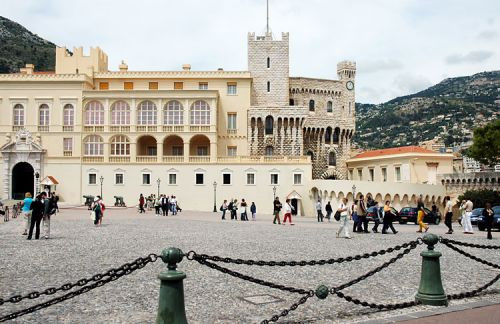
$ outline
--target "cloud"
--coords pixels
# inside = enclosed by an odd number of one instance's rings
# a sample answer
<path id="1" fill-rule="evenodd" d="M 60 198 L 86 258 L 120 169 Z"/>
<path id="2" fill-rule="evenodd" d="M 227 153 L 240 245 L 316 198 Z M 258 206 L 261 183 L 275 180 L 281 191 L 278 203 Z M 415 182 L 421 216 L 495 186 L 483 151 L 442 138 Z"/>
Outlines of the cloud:
<path id="1" fill-rule="evenodd" d="M 361 73 L 374 73 L 382 71 L 393 70 L 398 70 L 404 67 L 401 61 L 394 59 L 377 59 L 379 60 L 365 61 L 360 61 L 358 64 L 358 68 Z"/>
<path id="2" fill-rule="evenodd" d="M 489 40 L 497 38 L 498 34 L 496 31 L 492 30 L 485 30 L 478 34 L 478 38 L 481 39 Z"/>
<path id="3" fill-rule="evenodd" d="M 451 64 L 472 63 L 477 63 L 482 62 L 488 59 L 492 56 L 493 56 L 494 52 L 490 51 L 482 50 L 478 50 L 480 51 L 472 51 L 466 54 L 453 54 L 446 57 L 445 60 L 447 64 Z"/>
<path id="4" fill-rule="evenodd" d="M 432 85 L 432 82 L 424 76 L 409 73 L 407 74 L 400 74 L 395 77 L 393 84 L 398 88 L 405 94 L 411 94 L 423 90 Z"/>

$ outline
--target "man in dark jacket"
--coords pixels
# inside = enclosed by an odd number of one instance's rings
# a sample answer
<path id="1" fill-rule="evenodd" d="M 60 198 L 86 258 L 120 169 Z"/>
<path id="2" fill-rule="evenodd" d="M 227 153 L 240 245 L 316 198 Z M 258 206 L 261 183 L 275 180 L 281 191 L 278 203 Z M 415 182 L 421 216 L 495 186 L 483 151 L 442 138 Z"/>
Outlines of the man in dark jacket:
<path id="1" fill-rule="evenodd" d="M 30 207 L 30 210 L 32 210 L 31 222 L 28 237 L 27 239 L 30 240 L 32 239 L 33 230 L 36 225 L 36 228 L 35 239 L 39 239 L 40 233 L 40 223 L 43 217 L 44 211 L 44 204 L 42 200 L 42 196 L 40 193 L 32 203 Z"/>
<path id="2" fill-rule="evenodd" d="M 55 214 L 56 208 L 55 210 L 54 196 L 48 197 L 47 198 L 46 193 L 42 193 L 43 205 L 44 203 L 43 223 L 44 235 L 45 239 L 49 239 L 50 233 L 50 221 L 51 215 Z"/>
<path id="3" fill-rule="evenodd" d="M 280 218 L 279 214 L 282 207 L 282 205 L 278 197 L 275 197 L 275 199 L 273 203 L 273 213 L 274 217 L 273 224 L 276 224 L 276 221 L 278 221 L 278 224 L 281 224 Z"/>

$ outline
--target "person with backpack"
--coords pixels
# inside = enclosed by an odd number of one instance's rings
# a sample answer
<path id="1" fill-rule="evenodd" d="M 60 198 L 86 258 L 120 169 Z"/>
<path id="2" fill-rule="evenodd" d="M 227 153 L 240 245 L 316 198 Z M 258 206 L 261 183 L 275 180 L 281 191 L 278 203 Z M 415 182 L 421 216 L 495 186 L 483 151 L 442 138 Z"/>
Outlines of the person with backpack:
<path id="1" fill-rule="evenodd" d="M 162 215 L 164 216 L 168 216 L 169 206 L 168 207 L 169 202 L 168 197 L 164 194 L 162 194 L 161 197 L 161 205 Z"/>
<path id="2" fill-rule="evenodd" d="M 55 214 L 56 213 L 56 209 L 55 205 L 54 198 L 53 196 L 47 197 L 45 193 L 45 191 L 42 195 L 44 205 L 43 222 L 43 227 L 44 237 L 45 239 L 49 239 L 50 235 L 50 222 L 51 216 Z"/>
<path id="3" fill-rule="evenodd" d="M 378 227 L 383 221 L 383 208 L 379 206 L 378 202 L 375 202 L 374 209 L 375 214 L 374 219 L 374 223 L 375 223 L 372 229 L 373 234 L 374 233 L 378 233 Z"/>
<path id="4" fill-rule="evenodd" d="M 364 196 L 360 195 L 357 206 L 356 210 L 357 210 L 358 221 L 358 225 L 357 232 L 360 232 L 369 233 L 368 228 L 368 222 L 366 218 L 366 214 L 367 210 L 364 200 Z"/>
<path id="5" fill-rule="evenodd" d="M 291 219 L 293 208 L 290 203 L 290 199 L 286 199 L 285 203 L 283 207 L 284 218 L 282 224 L 285 225 L 288 218 L 290 225 L 294 225 L 294 223 L 292 223 L 292 217 Z"/>
<path id="6" fill-rule="evenodd" d="M 233 199 L 231 198 L 227 207 L 228 210 L 230 214 L 231 220 L 233 220 L 234 219 L 233 214 Z"/>
<path id="7" fill-rule="evenodd" d="M 273 224 L 277 224 L 276 223 L 277 220 L 278 224 L 281 224 L 280 218 L 279 214 L 282 208 L 282 205 L 278 197 L 275 197 L 275 199 L 273 203 L 273 213 L 274 217 Z"/>
<path id="8" fill-rule="evenodd" d="M 331 222 L 331 215 L 333 211 L 333 209 L 332 209 L 330 201 L 328 201 L 327 205 L 325 206 L 326 216 L 327 220 L 328 218 L 328 222 Z"/>
<path id="9" fill-rule="evenodd" d="M 222 220 L 225 220 L 225 215 L 228 208 L 227 204 L 227 200 L 226 199 L 222 202 L 224 203 L 220 206 L 220 211 L 222 211 Z"/>
<path id="10" fill-rule="evenodd" d="M 30 207 L 33 201 L 32 196 L 30 192 L 25 193 L 25 198 L 21 204 L 22 206 L 22 210 L 24 218 L 24 231 L 22 235 L 27 235 L 30 228 L 31 222 L 32 211 L 31 211 Z"/>
<path id="11" fill-rule="evenodd" d="M 101 204 L 99 203 L 99 199 L 100 198 L 96 197 L 94 198 L 94 202 L 92 206 L 92 210 L 94 214 L 94 224 L 96 227 L 100 224 L 99 223 L 101 216 Z"/>

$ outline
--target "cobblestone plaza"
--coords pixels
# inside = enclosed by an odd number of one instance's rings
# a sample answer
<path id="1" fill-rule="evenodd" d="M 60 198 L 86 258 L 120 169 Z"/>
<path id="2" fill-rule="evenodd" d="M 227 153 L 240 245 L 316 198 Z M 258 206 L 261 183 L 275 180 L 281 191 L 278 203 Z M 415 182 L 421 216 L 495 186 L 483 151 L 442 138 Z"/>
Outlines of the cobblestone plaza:
<path id="1" fill-rule="evenodd" d="M 102 227 L 93 227 L 87 209 L 64 209 L 52 219 L 51 240 L 28 241 L 21 234 L 22 223 L 19 218 L 0 224 L 0 297 L 5 299 L 16 294 L 22 295 L 90 277 L 152 253 L 160 253 L 163 248 L 174 246 L 183 250 L 235 258 L 262 260 L 315 260 L 349 256 L 384 249 L 416 239 L 415 225 L 395 225 L 399 232 L 395 235 L 368 234 L 356 235 L 350 240 L 335 238 L 335 232 L 339 226 L 337 222 L 317 224 L 313 218 L 295 218 L 295 226 L 272 225 L 271 216 L 259 215 L 257 222 L 221 221 L 219 214 L 184 211 L 176 216 L 158 217 L 152 212 L 139 215 L 135 209 L 107 209 Z M 302 296 L 261 286 L 229 276 L 184 258 L 178 267 L 188 275 L 184 282 L 187 319 L 191 323 L 256 323 L 278 314 Z M 159 260 L 142 269 L 74 298 L 17 319 L 14 323 L 151 323 L 155 321 L 158 303 L 159 283 L 157 276 L 166 266 Z M 310 290 L 323 284 L 329 287 L 340 285 L 369 271 L 393 257 L 396 252 L 372 258 L 323 266 L 267 267 L 221 264 L 236 271 L 279 284 Z M 421 261 L 420 252 L 424 250 L 423 244 L 395 263 L 367 279 L 346 289 L 344 293 L 359 299 L 377 303 L 395 303 L 413 300 L 419 284 Z M 323 300 L 313 297 L 279 322 L 284 323 L 338 323 L 357 322 L 422 311 L 436 308 L 431 306 L 419 306 L 393 311 L 377 311 L 355 305 L 332 295 Z M 445 293 L 450 294 L 473 290 L 494 278 L 499 272 L 456 253 L 442 244 L 438 244 L 435 249 L 442 252 L 441 268 Z M 484 231 L 465 236 L 457 226 L 453 239 L 481 244 L 498 244 L 500 234 L 495 231 L 493 241 L 487 241 Z M 450 302 L 455 305 L 481 300 L 500 302 L 498 282 L 478 297 Z M 25 300 L 17 304 L 6 303 L 0 306 L 1 316 L 53 298 L 44 296 L 32 301 Z M 497 264 L 500 260 L 497 250 L 464 248 L 467 252 Z M 444 225 L 431 226 L 430 232 L 440 235 L 446 231 Z"/>

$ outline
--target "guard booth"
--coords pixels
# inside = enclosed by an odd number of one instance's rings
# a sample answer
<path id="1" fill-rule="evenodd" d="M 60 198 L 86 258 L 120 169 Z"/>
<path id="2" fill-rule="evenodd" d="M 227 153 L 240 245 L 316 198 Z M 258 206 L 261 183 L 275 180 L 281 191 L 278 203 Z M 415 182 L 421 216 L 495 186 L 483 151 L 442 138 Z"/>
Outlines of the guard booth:
<path id="1" fill-rule="evenodd" d="M 41 192 L 46 192 L 47 194 L 47 196 L 49 196 L 53 193 L 51 192 L 56 192 L 57 185 L 60 183 L 51 175 L 47 176 L 41 180 L 40 185 Z"/>

